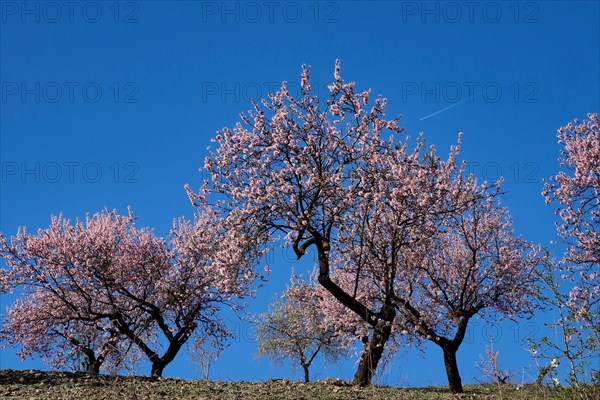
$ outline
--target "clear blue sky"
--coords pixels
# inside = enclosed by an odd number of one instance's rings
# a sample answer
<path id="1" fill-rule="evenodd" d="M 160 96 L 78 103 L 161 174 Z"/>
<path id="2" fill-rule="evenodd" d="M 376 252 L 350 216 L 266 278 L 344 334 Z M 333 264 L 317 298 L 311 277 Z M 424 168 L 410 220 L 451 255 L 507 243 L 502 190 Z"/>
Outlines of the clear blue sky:
<path id="1" fill-rule="evenodd" d="M 511 208 L 516 229 L 529 239 L 548 245 L 555 236 L 552 210 L 546 207 L 540 194 L 542 178 L 557 172 L 555 130 L 574 118 L 600 109 L 600 4 L 596 1 L 399 2 L 333 1 L 224 2 L 218 1 L 80 1 L 76 3 L 1 1 L 0 6 L 0 94 L 1 120 L 0 231 L 11 236 L 21 224 L 32 230 L 49 225 L 50 215 L 62 212 L 71 219 L 109 207 L 124 212 L 131 206 L 144 226 L 153 226 L 159 235 L 166 235 L 174 217 L 194 213 L 183 189 L 184 182 L 198 187 L 202 177 L 198 171 L 216 129 L 233 125 L 251 97 L 264 97 L 283 79 L 298 85 L 301 64 L 311 64 L 314 84 L 322 90 L 332 77 L 335 58 L 342 59 L 342 77 L 389 99 L 389 115 L 402 113 L 401 123 L 413 137 L 422 130 L 443 155 L 460 131 L 464 132 L 463 156 L 480 178 L 492 180 L 503 174 L 510 192 L 503 201 Z M 538 318 L 533 324 L 505 322 L 493 326 L 477 320 L 458 356 L 464 382 L 482 376 L 473 366 L 493 333 L 507 368 L 520 370 L 532 363 L 518 341 L 541 326 Z M 290 377 L 290 368 L 273 369 L 268 360 L 255 360 L 251 328 L 233 319 L 232 328 L 239 333 L 212 370 L 213 377 L 228 380 L 264 380 L 270 377 Z M 383 383 L 421 385 L 446 383 L 440 351 L 428 349 L 423 360 L 416 351 L 396 356 Z M 299 264 L 277 251 L 270 281 L 250 304 L 249 312 L 264 311 L 274 294 L 285 289 L 291 267 L 304 272 L 312 266 Z M 314 377 L 353 377 L 354 358 L 325 370 L 315 364 Z M 39 360 L 21 363 L 10 348 L 0 350 L 0 368 L 46 368 Z M 184 353 L 164 371 L 166 376 L 191 378 L 194 371 Z M 3 313 L 14 297 L 3 296 L 0 307 Z"/>

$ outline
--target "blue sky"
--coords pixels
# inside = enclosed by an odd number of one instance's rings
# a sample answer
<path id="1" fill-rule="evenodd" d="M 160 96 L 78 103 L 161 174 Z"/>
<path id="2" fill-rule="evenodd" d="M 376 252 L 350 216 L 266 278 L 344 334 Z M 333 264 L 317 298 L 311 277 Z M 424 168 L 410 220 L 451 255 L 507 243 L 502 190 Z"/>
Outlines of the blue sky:
<path id="1" fill-rule="evenodd" d="M 153 226 L 158 234 L 167 235 L 173 218 L 194 213 L 183 188 L 185 182 L 197 187 L 203 178 L 198 171 L 215 130 L 236 123 L 239 112 L 248 109 L 250 97 L 264 97 L 285 79 L 297 88 L 302 64 L 311 64 L 313 85 L 323 92 L 332 77 L 335 58 L 342 59 L 342 77 L 389 99 L 388 115 L 403 114 L 401 124 L 412 137 L 423 131 L 443 155 L 456 140 L 458 132 L 464 132 L 462 156 L 481 179 L 493 180 L 503 174 L 509 194 L 503 200 L 511 209 L 516 230 L 529 239 L 547 245 L 555 238 L 552 209 L 545 207 L 541 194 L 542 179 L 557 171 L 556 129 L 569 121 L 600 109 L 600 4 L 596 1 L 395 2 L 331 1 L 222 2 L 218 1 L 81 1 L 76 3 L 1 1 L 0 6 L 0 164 L 0 231 L 11 236 L 21 224 L 32 230 L 49 225 L 50 215 L 62 212 L 71 219 L 109 207 L 123 212 L 131 205 L 142 226 Z M 532 322 L 491 324 L 479 321 L 458 354 L 464 382 L 482 378 L 474 366 L 492 334 L 508 368 L 520 371 L 533 363 L 519 343 L 529 333 L 542 331 L 543 315 Z M 262 380 L 272 377 L 290 377 L 290 368 L 272 368 L 268 360 L 256 360 L 250 325 L 232 319 L 235 338 L 212 370 L 212 377 L 227 380 Z M 424 360 L 416 351 L 398 355 L 390 365 L 385 383 L 417 385 L 446 384 L 441 355 L 437 349 L 427 349 Z M 275 293 L 284 290 L 292 267 L 301 272 L 312 268 L 309 262 L 299 264 L 279 250 L 274 255 L 271 279 L 250 304 L 249 312 L 264 311 Z M 314 376 L 352 378 L 355 359 L 324 369 L 315 364 Z M 0 368 L 45 368 L 40 361 L 19 362 L 11 348 L 0 350 Z M 191 378 L 194 371 L 184 353 L 164 371 L 166 376 Z M 2 312 L 12 302 L 13 296 L 1 297 Z"/>

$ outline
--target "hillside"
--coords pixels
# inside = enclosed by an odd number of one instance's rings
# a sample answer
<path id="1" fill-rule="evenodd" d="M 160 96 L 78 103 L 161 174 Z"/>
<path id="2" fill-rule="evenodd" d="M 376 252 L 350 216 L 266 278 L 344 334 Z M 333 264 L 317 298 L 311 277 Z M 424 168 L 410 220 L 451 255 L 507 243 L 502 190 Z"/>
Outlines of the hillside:
<path id="1" fill-rule="evenodd" d="M 182 399 L 273 400 L 278 399 L 289 400 L 338 399 L 342 400 L 359 399 L 369 400 L 388 399 L 413 400 L 473 399 L 477 400 L 506 399 L 540 400 L 547 399 L 567 399 L 573 397 L 565 392 L 559 392 L 555 389 L 537 387 L 530 385 L 520 388 L 513 385 L 505 385 L 500 388 L 494 385 L 466 385 L 464 395 L 452 396 L 445 387 L 414 388 L 402 389 L 385 387 L 355 388 L 334 379 L 312 383 L 295 383 L 284 380 L 261 382 L 221 382 L 172 379 L 153 379 L 146 377 L 129 377 L 104 375 L 94 378 L 81 374 L 27 370 L 8 370 L 0 370 L 0 399 L 79 399 L 83 400 L 150 399 L 167 399 L 178 400 Z"/>

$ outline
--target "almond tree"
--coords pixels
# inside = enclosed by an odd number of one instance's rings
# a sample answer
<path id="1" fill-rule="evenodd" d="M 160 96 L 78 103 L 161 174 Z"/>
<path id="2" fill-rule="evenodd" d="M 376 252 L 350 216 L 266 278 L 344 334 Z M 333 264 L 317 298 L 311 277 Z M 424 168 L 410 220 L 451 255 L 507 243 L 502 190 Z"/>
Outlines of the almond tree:
<path id="1" fill-rule="evenodd" d="M 440 347 L 443 353 L 449 388 L 454 393 L 463 392 L 456 354 L 464 339 L 469 321 L 478 313 L 486 317 L 494 317 L 499 314 L 511 317 L 532 315 L 533 309 L 533 296 L 535 288 L 532 272 L 540 260 L 536 248 L 513 234 L 507 211 L 496 204 L 493 199 L 478 197 L 463 213 L 447 215 L 442 228 L 433 237 L 422 239 L 418 245 L 405 248 L 403 252 L 392 253 L 398 246 L 386 238 L 380 246 L 389 245 L 388 252 L 378 252 L 380 258 L 398 277 L 397 281 L 385 280 L 395 287 L 390 290 L 394 305 L 401 315 L 405 330 L 415 332 L 420 338 L 431 341 Z"/>
<path id="2" fill-rule="evenodd" d="M 362 377 L 364 384 L 371 379 L 383 355 L 388 341 L 392 339 L 393 345 L 387 349 L 393 353 L 400 342 L 415 342 L 411 337 L 398 337 L 398 328 L 405 317 L 396 297 L 400 285 L 411 285 L 416 275 L 401 269 L 399 263 L 405 255 L 440 233 L 446 218 L 450 215 L 462 212 L 470 201 L 484 194 L 472 191 L 476 184 L 472 177 L 464 179 L 464 167 L 458 168 L 455 161 L 460 147 L 454 147 L 446 161 L 442 161 L 437 155 L 434 147 L 426 148 L 423 140 L 419 139 L 414 149 L 409 151 L 408 138 L 402 146 L 396 146 L 374 156 L 366 168 L 362 171 L 367 193 L 355 200 L 354 207 L 349 211 L 344 230 L 339 233 L 332 260 L 332 271 L 355 298 L 362 298 L 361 302 L 378 317 L 377 323 L 365 332 L 361 339 L 365 345 L 355 379 Z M 348 328 L 357 324 L 348 313 L 338 313 L 347 323 L 337 320 L 336 324 Z"/>
<path id="3" fill-rule="evenodd" d="M 215 205 L 225 209 L 244 226 L 259 235 L 284 233 L 286 242 L 300 259 L 311 248 L 315 250 L 318 264 L 318 282 L 334 298 L 369 326 L 362 340 L 366 342 L 353 383 L 362 386 L 369 384 L 381 358 L 398 311 L 390 294 L 374 302 L 369 296 L 360 299 L 356 286 L 361 282 L 360 270 L 356 276 L 354 286 L 343 271 L 334 276 L 331 257 L 353 243 L 339 239 L 356 237 L 361 215 L 370 215 L 376 205 L 387 198 L 386 207 L 397 208 L 396 230 L 402 232 L 401 246 L 408 246 L 436 233 L 443 215 L 458 210 L 472 195 L 462 177 L 464 170 L 456 166 L 455 158 L 458 148 L 454 149 L 447 161 L 442 162 L 433 149 L 426 149 L 420 140 L 411 152 L 406 140 L 397 140 L 402 130 L 397 124 L 399 118 L 385 119 L 386 99 L 379 98 L 369 107 L 369 91 L 355 92 L 355 83 L 345 83 L 340 76 L 340 64 L 337 60 L 329 97 L 324 102 L 312 94 L 308 67 L 303 67 L 300 98 L 295 98 L 287 90 L 285 82 L 279 91 L 247 113 L 241 113 L 242 121 L 232 129 L 224 128 L 215 136 L 216 148 L 205 161 L 204 169 L 211 174 L 211 181 L 205 181 L 200 193 L 211 191 L 221 194 Z M 196 195 L 188 188 L 192 202 Z"/>
<path id="4" fill-rule="evenodd" d="M 127 278 L 137 264 L 150 265 L 164 253 L 164 245 L 148 231 L 136 230 L 133 225 L 133 215 L 126 217 L 106 211 L 73 225 L 61 216 L 52 217 L 51 226 L 44 230 L 40 229 L 36 235 L 29 234 L 25 228 L 19 228 L 17 235 L 8 240 L 0 233 L 0 255 L 9 267 L 0 271 L 0 291 L 10 292 L 21 286 L 24 299 L 16 302 L 10 310 L 2 330 L 2 336 L 10 342 L 23 345 L 23 355 L 34 352 L 49 356 L 56 347 L 52 363 L 55 367 L 63 365 L 79 351 L 86 355 L 92 371 L 96 373 L 98 364 L 102 359 L 102 348 L 111 343 L 112 338 L 99 346 L 100 353 L 92 352 L 94 339 L 102 331 L 101 338 L 127 336 L 114 325 L 110 318 L 128 320 L 127 327 L 138 335 L 152 335 L 152 331 L 143 326 L 142 316 L 132 303 L 121 298 L 112 297 L 113 292 L 104 290 L 112 282 L 132 283 Z M 86 340 L 81 340 L 80 334 L 87 336 Z"/>
<path id="5" fill-rule="evenodd" d="M 332 363 L 337 361 L 341 356 L 345 355 L 348 344 L 341 335 L 329 325 L 324 324 L 325 315 L 321 306 L 322 300 L 318 292 L 300 278 L 293 275 L 290 287 L 282 294 L 280 298 L 271 304 L 268 312 L 260 315 L 257 320 L 256 329 L 257 338 L 259 342 L 258 356 L 271 357 L 277 364 L 289 358 L 299 364 L 303 368 L 305 382 L 310 382 L 310 373 L 309 369 L 317 355 L 321 354 L 325 361 Z"/>
<path id="6" fill-rule="evenodd" d="M 442 348 L 450 390 L 455 394 L 463 391 L 455 353 L 464 339 L 469 320 L 474 316 L 489 309 L 511 317 L 532 312 L 532 296 L 535 290 L 531 270 L 540 260 L 536 248 L 513 234 L 508 212 L 495 201 L 500 194 L 500 181 L 492 188 L 478 184 L 473 176 L 465 177 L 464 168 L 457 168 L 455 161 L 460 147 L 454 147 L 447 161 L 441 162 L 433 147 L 426 150 L 420 139 L 414 151 L 408 154 L 406 144 L 378 155 L 364 172 L 365 180 L 370 182 L 368 195 L 356 200 L 356 205 L 349 214 L 345 230 L 340 233 L 331 266 L 336 275 L 353 279 L 352 289 L 355 297 L 360 296 L 377 309 L 386 310 L 394 317 L 382 320 L 373 330 L 373 338 L 362 355 L 368 359 L 358 367 L 367 369 L 376 364 L 390 336 L 414 334 L 420 339 L 429 340 Z M 340 317 L 353 323 L 349 315 L 341 313 Z"/>
<path id="7" fill-rule="evenodd" d="M 551 291 L 550 304 L 559 308 L 560 318 L 556 323 L 563 332 L 564 340 L 562 348 L 563 356 L 567 358 L 570 365 L 570 383 L 574 385 L 580 383 L 578 377 L 589 357 L 597 357 L 598 345 L 600 341 L 600 155 L 600 122 L 596 113 L 588 114 L 588 119 L 582 122 L 576 120 L 559 129 L 557 134 L 559 143 L 563 146 L 559 160 L 560 172 L 545 183 L 543 194 L 547 204 L 554 203 L 558 205 L 556 213 L 560 220 L 557 224 L 558 233 L 567 249 L 562 260 L 558 262 L 560 282 L 551 269 L 540 275 L 546 287 Z M 566 285 L 570 290 L 565 294 Z"/>
<path id="8" fill-rule="evenodd" d="M 152 364 L 151 376 L 161 376 L 166 365 L 170 363 L 195 330 L 200 327 L 203 335 L 214 336 L 220 344 L 229 335 L 225 325 L 219 320 L 218 313 L 223 305 L 239 310 L 238 300 L 252 293 L 252 286 L 257 277 L 253 264 L 261 254 L 253 252 L 254 243 L 237 230 L 233 232 L 227 229 L 221 217 L 206 208 L 196 218 L 195 224 L 184 219 L 175 222 L 169 243 L 155 236 L 151 230 L 135 228 L 133 214 L 122 216 L 108 210 L 72 224 L 61 216 L 52 218 L 51 226 L 33 236 L 22 227 L 10 243 L 0 235 L 0 255 L 9 267 L 1 271 L 0 284 L 3 292 L 22 287 L 26 296 L 40 292 L 54 301 L 41 304 L 41 319 L 53 312 L 46 308 L 57 302 L 61 307 L 62 324 L 84 324 L 89 329 L 109 323 L 116 332 L 137 347 Z M 24 329 L 15 329 L 13 333 L 17 339 L 27 334 L 27 323 Z M 168 344 L 161 354 L 161 337 Z M 28 313 L 37 312 L 34 306 Z"/>
<path id="9" fill-rule="evenodd" d="M 339 60 L 335 66 L 334 82 L 329 86 L 330 94 L 324 105 L 318 97 L 311 95 L 311 87 L 308 67 L 303 67 L 300 97 L 296 98 L 291 95 L 284 83 L 279 91 L 247 113 L 241 115 L 242 121 L 232 129 L 226 127 L 215 136 L 216 149 L 205 161 L 204 169 L 212 175 L 211 182 L 206 181 L 200 193 L 209 190 L 221 195 L 216 205 L 229 211 L 248 231 L 252 230 L 259 236 L 282 232 L 298 258 L 302 258 L 310 247 L 316 251 L 319 268 L 318 282 L 345 306 L 373 328 L 383 319 L 393 319 L 393 312 L 389 309 L 374 312 L 341 287 L 330 275 L 330 252 L 338 234 L 357 198 L 364 196 L 368 191 L 361 172 L 377 154 L 392 146 L 392 142 L 381 136 L 387 131 L 391 134 L 398 134 L 403 130 L 397 126 L 398 118 L 385 119 L 386 99 L 379 98 L 369 107 L 369 91 L 355 92 L 355 83 L 345 83 L 340 76 Z M 365 386 L 371 379 L 360 370 L 355 382 Z M 192 200 L 197 196 L 188 189 Z"/>

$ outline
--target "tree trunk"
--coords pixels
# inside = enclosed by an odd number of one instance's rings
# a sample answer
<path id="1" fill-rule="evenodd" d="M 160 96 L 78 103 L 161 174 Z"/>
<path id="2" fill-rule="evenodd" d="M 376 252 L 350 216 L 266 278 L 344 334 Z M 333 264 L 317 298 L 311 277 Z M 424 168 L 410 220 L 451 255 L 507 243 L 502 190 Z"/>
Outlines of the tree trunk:
<path id="1" fill-rule="evenodd" d="M 160 360 L 157 360 L 152 363 L 151 372 L 151 376 L 154 378 L 158 378 L 162 377 L 163 371 L 167 364 L 162 359 L 158 359 Z"/>
<path id="2" fill-rule="evenodd" d="M 185 342 L 189 337 L 189 335 L 183 339 L 179 340 L 173 340 L 162 357 L 157 357 L 152 360 L 151 376 L 155 378 L 162 377 L 163 371 L 166 366 L 172 362 Z"/>
<path id="3" fill-rule="evenodd" d="M 452 346 L 446 346 L 442 348 L 443 351 L 444 363 L 447 375 L 449 390 L 454 394 L 463 393 L 462 383 L 459 372 L 457 363 L 456 354 L 457 349 Z"/>
<path id="4" fill-rule="evenodd" d="M 87 363 L 87 368 L 86 373 L 93 376 L 99 375 L 100 371 L 100 367 L 104 359 L 101 355 L 98 359 L 92 349 L 88 348 L 84 348 L 80 351 L 82 351 L 86 359 Z"/>
<path id="5" fill-rule="evenodd" d="M 304 373 L 304 382 L 307 383 L 310 381 L 309 372 L 309 367 L 307 365 L 303 365 Z"/>
<path id="6" fill-rule="evenodd" d="M 304 248 L 309 244 L 316 244 L 318 252 L 319 270 L 318 282 L 324 288 L 342 304 L 355 313 L 368 324 L 373 327 L 373 336 L 371 341 L 362 353 L 358 368 L 353 380 L 353 384 L 362 387 L 369 385 L 384 351 L 384 346 L 390 336 L 391 330 L 391 325 L 397 312 L 387 299 L 379 313 L 375 314 L 372 310 L 352 296 L 331 280 L 330 276 L 329 261 L 329 256 L 330 244 L 328 239 L 315 235 L 314 239 L 309 240 L 302 246 L 303 248 L 295 250 L 299 258 L 304 254 Z"/>
<path id="7" fill-rule="evenodd" d="M 383 320 L 375 326 L 372 338 L 365 347 L 361 356 L 357 370 L 353 379 L 353 384 L 362 387 L 369 386 L 376 371 L 378 364 L 382 357 L 386 343 L 390 336 L 391 332 L 391 325 L 386 324 Z"/>
<path id="8" fill-rule="evenodd" d="M 102 362 L 97 359 L 92 359 L 94 360 L 89 360 L 89 367 L 88 374 L 94 376 L 99 375 Z"/>

